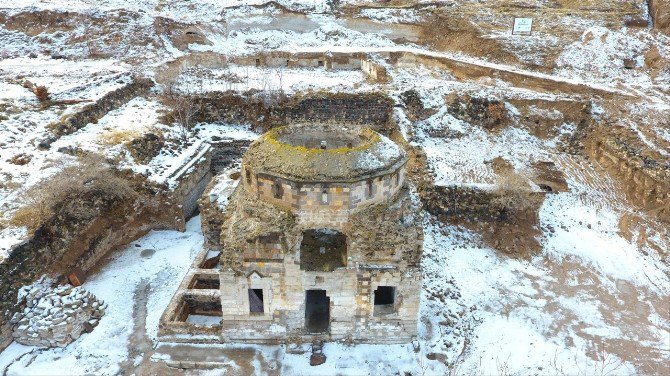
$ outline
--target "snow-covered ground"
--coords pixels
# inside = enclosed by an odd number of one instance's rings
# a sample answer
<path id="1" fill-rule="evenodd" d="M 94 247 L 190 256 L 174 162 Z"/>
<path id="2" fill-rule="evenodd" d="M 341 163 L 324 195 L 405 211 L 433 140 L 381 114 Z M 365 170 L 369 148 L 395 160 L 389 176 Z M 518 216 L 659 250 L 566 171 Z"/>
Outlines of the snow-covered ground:
<path id="1" fill-rule="evenodd" d="M 502 256 L 484 244 L 479 235 L 463 228 L 442 225 L 430 217 L 425 220 L 424 258 L 422 264 L 424 283 L 420 316 L 420 351 L 416 353 L 411 345 L 364 345 L 326 344 L 323 350 L 329 361 L 318 367 L 309 367 L 309 352 L 302 354 L 289 353 L 285 347 L 237 345 L 215 346 L 230 364 L 221 368 L 249 367 L 261 374 L 278 370 L 283 374 L 306 375 L 375 375 L 402 372 L 431 375 L 448 373 L 446 366 L 438 360 L 429 360 L 429 354 L 443 354 L 459 374 L 630 374 L 664 372 L 663 359 L 667 359 L 670 322 L 664 310 L 667 306 L 668 286 L 663 265 L 652 256 L 641 256 L 637 247 L 617 233 L 617 215 L 611 211 L 597 208 L 580 200 L 582 186 L 574 182 L 575 191 L 551 196 L 542 207 L 541 214 L 545 251 L 529 260 L 518 260 Z M 162 231 L 152 232 L 113 256 L 104 267 L 85 282 L 84 287 L 109 304 L 108 312 L 94 331 L 83 336 L 65 349 L 39 350 L 14 343 L 0 355 L 0 370 L 6 367 L 8 375 L 51 374 L 53 369 L 68 369 L 69 374 L 116 374 L 125 367 L 133 334 L 139 331 L 155 345 L 158 320 L 202 243 L 198 217 L 188 223 L 186 232 Z M 261 361 L 241 360 L 235 355 L 250 350 Z M 170 360 L 169 349 L 160 355 L 160 348 L 151 361 Z M 146 318 L 138 317 L 138 301 L 146 305 Z M 135 365 L 148 361 L 145 354 L 136 354 Z M 138 291 L 146 291 L 145 300 L 138 299 Z M 138 329 L 138 322 L 147 324 Z"/>
<path id="2" fill-rule="evenodd" d="M 425 151 L 437 185 L 464 184 L 490 187 L 497 177 L 488 161 L 501 156 L 521 172 L 537 161 L 551 160 L 564 172 L 571 191 L 549 195 L 539 211 L 542 251 L 526 261 L 502 255 L 471 230 L 426 219 L 423 265 L 424 287 L 420 317 L 420 352 L 409 345 L 392 346 L 325 344 L 326 364 L 310 368 L 307 354 L 295 354 L 284 347 L 227 345 L 219 347 L 231 366 L 212 372 L 274 373 L 310 375 L 452 374 L 512 374 L 571 375 L 670 374 L 670 271 L 656 250 L 670 250 L 669 231 L 630 206 L 617 184 L 597 165 L 559 151 L 560 137 L 575 132 L 576 124 L 561 123 L 556 136 L 540 138 L 516 121 L 496 134 L 454 118 L 445 108 L 445 96 L 452 93 L 546 101 L 592 100 L 567 93 L 536 92 L 494 76 L 468 80 L 449 70 L 415 64 L 387 64 L 392 80 L 387 84 L 370 84 L 359 70 L 273 69 L 230 65 L 207 69 L 207 77 L 186 69 L 176 76 L 185 90 L 279 90 L 292 94 L 313 90 L 358 91 L 387 90 L 398 103 L 401 93 L 414 88 L 432 113 L 427 119 L 411 123 L 399 105 L 393 113 L 405 136 Z M 124 36 L 104 58 L 93 58 L 83 36 L 91 32 L 83 25 L 29 35 L 0 24 L 0 223 L 22 204 L 20 193 L 77 160 L 57 149 L 76 147 L 118 160 L 118 164 L 162 183 L 207 141 L 216 137 L 251 140 L 259 136 L 243 124 L 198 124 L 189 145 L 172 145 L 147 164 L 136 163 L 127 153 L 126 141 L 153 131 L 176 137 L 176 131 L 158 120 L 166 109 L 155 96 L 138 97 L 53 144 L 51 150 L 37 150 L 38 142 L 49 134 L 47 126 L 128 82 L 133 72 L 153 77 L 162 64 L 195 52 L 242 56 L 266 51 L 376 53 L 408 52 L 429 58 L 448 59 L 495 72 L 510 72 L 557 84 L 583 85 L 615 95 L 625 94 L 632 120 L 627 122 L 648 146 L 666 157 L 670 134 L 662 122 L 670 108 L 670 71 L 650 73 L 645 55 L 655 46 L 661 59 L 670 59 L 670 37 L 650 30 L 621 27 L 575 13 L 540 21 L 532 37 L 512 36 L 504 18 L 481 7 L 495 1 L 464 1 L 476 22 L 496 25 L 482 36 L 495 41 L 519 59 L 519 65 L 491 61 L 462 52 L 437 50 L 421 43 L 422 31 L 415 26 L 431 16 L 426 9 L 363 9 L 349 17 L 335 17 L 324 0 L 278 0 L 279 4 L 296 12 L 285 12 L 263 0 L 70 0 L 0 0 L 0 11 L 8 15 L 39 10 L 78 12 L 103 18 L 123 9 L 137 14 L 95 35 L 118 32 Z M 116 254 L 83 285 L 110 306 L 107 314 L 92 333 L 86 334 L 65 349 L 41 350 L 14 344 L 0 354 L 0 371 L 10 375 L 43 374 L 116 374 L 171 358 L 153 351 L 159 318 L 203 241 L 198 218 L 189 221 L 186 232 L 154 231 Z M 167 35 L 156 35 L 158 17 L 193 27 L 206 41 L 177 50 Z M 25 229 L 0 227 L 0 259 L 26 235 Z M 43 108 L 23 80 L 47 87 L 53 100 L 81 102 Z M 215 189 L 223 206 L 234 182 L 228 175 L 218 178 Z M 637 117 L 649 117 L 656 125 L 650 130 L 637 123 Z M 431 137 L 432 130 L 449 131 L 453 138 Z M 623 58 L 635 59 L 636 69 L 623 69 Z M 570 26 L 569 33 L 549 30 L 562 22 Z M 30 161 L 20 166 L 8 160 L 23 155 Z M 133 47 L 140 33 L 151 42 Z M 508 102 L 507 109 L 514 118 L 517 111 Z M 379 3 L 347 0 L 342 4 Z M 47 58 L 61 53 L 69 59 Z M 547 65 L 534 71 L 532 64 Z"/>
<path id="3" fill-rule="evenodd" d="M 107 264 L 84 283 L 83 287 L 108 304 L 108 310 L 97 328 L 91 333 L 83 336 L 65 349 L 39 350 L 14 343 L 0 354 L 0 368 L 9 375 L 44 374 L 68 374 L 73 375 L 96 374 L 117 375 L 121 370 L 122 363 L 127 360 L 132 349 L 129 339 L 136 329 L 155 341 L 160 317 L 187 271 L 195 255 L 201 248 L 203 242 L 199 216 L 187 222 L 186 232 L 168 231 L 153 231 L 129 245 L 126 249 L 112 255 Z M 144 293 L 145 317 L 137 317 L 139 295 Z M 142 322 L 147 322 L 143 328 L 134 328 Z"/>

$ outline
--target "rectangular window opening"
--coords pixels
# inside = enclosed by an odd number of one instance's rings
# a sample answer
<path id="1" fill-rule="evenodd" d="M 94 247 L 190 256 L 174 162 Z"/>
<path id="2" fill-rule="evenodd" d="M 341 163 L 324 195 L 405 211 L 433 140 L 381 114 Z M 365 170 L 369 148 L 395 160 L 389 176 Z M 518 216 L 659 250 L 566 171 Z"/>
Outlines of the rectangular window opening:
<path id="1" fill-rule="evenodd" d="M 389 314 L 395 312 L 395 287 L 391 286 L 379 286 L 374 292 L 374 316 L 381 315 Z"/>
<path id="2" fill-rule="evenodd" d="M 263 289 L 248 289 L 249 307 L 250 313 L 256 314 L 260 314 L 264 313 L 263 294 Z"/>

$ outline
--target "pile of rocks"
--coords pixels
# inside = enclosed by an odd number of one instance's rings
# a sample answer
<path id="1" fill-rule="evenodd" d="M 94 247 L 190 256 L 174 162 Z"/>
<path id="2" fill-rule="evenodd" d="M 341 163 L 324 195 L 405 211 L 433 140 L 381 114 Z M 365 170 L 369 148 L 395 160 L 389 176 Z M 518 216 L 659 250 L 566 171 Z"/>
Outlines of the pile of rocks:
<path id="1" fill-rule="evenodd" d="M 73 287 L 69 285 L 62 285 L 52 288 L 47 284 L 35 284 L 24 289 L 20 295 L 24 299 L 26 307 L 23 311 L 16 313 L 10 322 L 14 324 L 13 337 L 20 344 L 44 347 L 63 347 L 75 340 L 84 332 L 91 332 L 105 312 L 107 305 L 81 287 Z"/>

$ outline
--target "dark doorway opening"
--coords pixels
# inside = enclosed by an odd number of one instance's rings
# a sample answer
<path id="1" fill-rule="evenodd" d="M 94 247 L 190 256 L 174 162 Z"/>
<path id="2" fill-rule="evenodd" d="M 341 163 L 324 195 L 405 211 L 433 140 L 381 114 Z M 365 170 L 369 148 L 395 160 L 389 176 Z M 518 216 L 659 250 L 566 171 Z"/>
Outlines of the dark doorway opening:
<path id="1" fill-rule="evenodd" d="M 325 290 L 306 290 L 305 327 L 308 332 L 317 333 L 327 332 L 330 319 L 329 314 L 329 310 L 330 300 Z"/>
<path id="2" fill-rule="evenodd" d="M 389 286 L 379 286 L 374 292 L 374 315 L 382 315 L 392 313 L 395 311 L 395 287 Z"/>
<path id="3" fill-rule="evenodd" d="M 262 314 L 264 312 L 263 297 L 263 289 L 248 289 L 249 305 L 250 313 L 258 314 Z"/>

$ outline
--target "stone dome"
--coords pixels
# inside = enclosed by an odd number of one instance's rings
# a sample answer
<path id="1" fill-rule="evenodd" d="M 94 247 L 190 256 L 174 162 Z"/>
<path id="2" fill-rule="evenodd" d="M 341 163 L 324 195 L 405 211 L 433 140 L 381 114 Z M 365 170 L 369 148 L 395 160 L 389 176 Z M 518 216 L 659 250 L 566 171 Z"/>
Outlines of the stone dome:
<path id="1" fill-rule="evenodd" d="M 272 129 L 251 144 L 244 158 L 244 164 L 256 173 L 264 173 L 295 181 L 318 182 L 354 181 L 368 178 L 396 169 L 406 161 L 407 157 L 402 148 L 388 138 L 368 128 L 354 130 L 330 125 L 312 125 L 306 126 L 295 125 Z"/>

